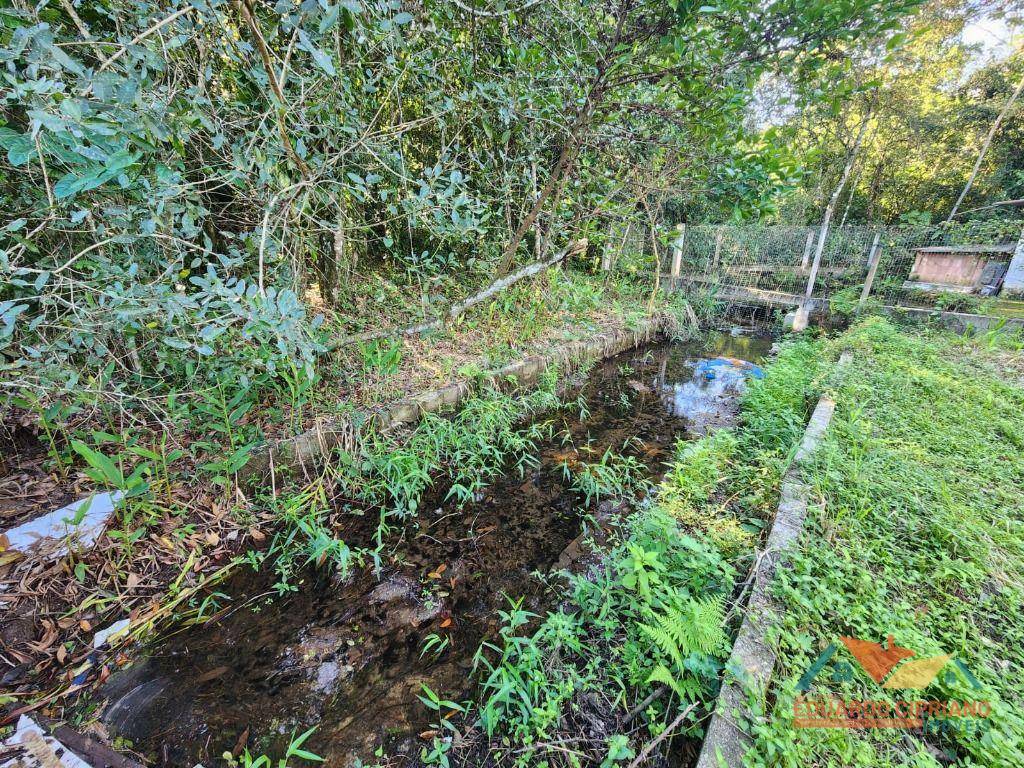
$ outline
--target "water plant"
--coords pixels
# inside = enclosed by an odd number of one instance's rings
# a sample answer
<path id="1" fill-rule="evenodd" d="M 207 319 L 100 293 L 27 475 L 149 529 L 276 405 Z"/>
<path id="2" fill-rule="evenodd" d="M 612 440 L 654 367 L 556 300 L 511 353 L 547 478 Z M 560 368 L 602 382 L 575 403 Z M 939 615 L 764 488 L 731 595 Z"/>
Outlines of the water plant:
<path id="1" fill-rule="evenodd" d="M 284 755 L 276 760 L 264 754 L 253 756 L 246 748 L 238 759 L 230 752 L 223 753 L 222 758 L 229 768 L 297 768 L 299 763 L 295 761 L 318 763 L 323 762 L 323 758 L 304 748 L 304 744 L 316 730 L 315 726 L 299 734 L 292 734 Z"/>
<path id="2" fill-rule="evenodd" d="M 571 479 L 571 488 L 584 496 L 584 504 L 588 506 L 603 499 L 618 497 L 631 496 L 639 492 L 647 486 L 646 468 L 642 462 L 634 456 L 618 453 L 609 446 L 597 461 L 590 462 L 581 460 L 571 462 L 567 460 L 562 462 L 562 467 L 565 477 Z"/>

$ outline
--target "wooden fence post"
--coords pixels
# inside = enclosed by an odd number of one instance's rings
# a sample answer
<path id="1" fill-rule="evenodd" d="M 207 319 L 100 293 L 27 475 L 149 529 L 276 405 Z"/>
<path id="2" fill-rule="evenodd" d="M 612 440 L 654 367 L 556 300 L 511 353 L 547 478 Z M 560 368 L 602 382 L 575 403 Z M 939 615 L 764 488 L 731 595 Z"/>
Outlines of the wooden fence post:
<path id="1" fill-rule="evenodd" d="M 881 232 L 877 232 L 874 236 L 868 258 L 868 270 L 858 304 L 858 308 L 863 306 L 870 294 L 879 264 L 881 252 L 880 241 Z"/>
<path id="2" fill-rule="evenodd" d="M 673 245 L 670 276 L 674 280 L 679 279 L 681 272 L 681 265 L 685 240 L 685 224 L 678 224 L 676 228 L 679 234 Z"/>
<path id="3" fill-rule="evenodd" d="M 806 238 L 805 246 L 801 262 L 801 270 L 806 271 L 809 267 L 810 256 L 814 242 L 815 231 L 813 229 L 809 229 Z"/>

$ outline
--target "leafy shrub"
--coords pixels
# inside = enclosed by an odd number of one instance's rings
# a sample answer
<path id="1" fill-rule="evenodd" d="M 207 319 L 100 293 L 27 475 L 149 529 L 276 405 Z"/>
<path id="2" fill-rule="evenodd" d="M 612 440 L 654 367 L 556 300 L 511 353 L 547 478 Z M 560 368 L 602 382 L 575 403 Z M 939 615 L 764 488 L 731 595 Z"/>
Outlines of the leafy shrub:
<path id="1" fill-rule="evenodd" d="M 525 637 L 516 633 L 534 616 L 516 607 L 503 615 L 505 624 L 498 644 L 485 643 L 476 656 L 476 666 L 482 673 L 478 718 L 488 735 L 505 734 L 526 750 L 522 762 L 544 755 L 543 741 L 565 726 L 574 700 L 588 691 L 617 692 L 629 689 L 640 699 L 655 686 L 666 686 L 678 701 L 691 702 L 709 696 L 728 646 L 723 628 L 724 596 L 730 591 L 735 574 L 715 549 L 682 531 L 675 519 L 656 508 L 632 515 L 620 540 L 606 556 L 601 572 L 588 576 L 570 575 L 571 608 L 548 613 L 534 633 Z M 666 702 L 651 706 L 651 718 L 666 725 L 669 708 Z"/>

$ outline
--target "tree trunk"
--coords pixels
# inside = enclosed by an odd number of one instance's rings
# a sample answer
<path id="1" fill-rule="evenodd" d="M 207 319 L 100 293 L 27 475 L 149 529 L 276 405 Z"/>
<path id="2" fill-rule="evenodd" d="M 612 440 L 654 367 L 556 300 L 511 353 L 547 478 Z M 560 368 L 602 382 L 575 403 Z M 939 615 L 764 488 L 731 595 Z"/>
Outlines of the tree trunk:
<path id="1" fill-rule="evenodd" d="M 952 208 L 945 224 L 949 224 L 956 215 L 960 206 L 973 185 L 985 156 L 995 135 L 1004 119 L 1024 88 L 1024 78 L 1022 78 L 1010 96 L 1008 100 L 992 125 L 984 141 L 971 173 L 964 187 Z"/>
<path id="2" fill-rule="evenodd" d="M 845 187 L 858 156 L 865 131 L 871 114 L 869 110 L 864 116 L 854 145 L 851 150 L 839 182 L 834 191 L 826 208 L 822 221 L 818 240 L 805 294 L 805 299 L 810 299 L 819 268 L 831 221 L 833 217 L 837 203 Z"/>

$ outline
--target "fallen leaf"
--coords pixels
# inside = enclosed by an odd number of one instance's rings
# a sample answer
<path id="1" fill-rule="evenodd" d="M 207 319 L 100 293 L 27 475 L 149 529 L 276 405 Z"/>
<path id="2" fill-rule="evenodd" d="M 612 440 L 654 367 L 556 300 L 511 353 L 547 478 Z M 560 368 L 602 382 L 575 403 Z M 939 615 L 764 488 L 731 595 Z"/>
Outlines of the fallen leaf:
<path id="1" fill-rule="evenodd" d="M 446 628 L 452 625 L 452 619 L 449 617 L 444 620 L 440 625 L 441 628 Z"/>
<path id="2" fill-rule="evenodd" d="M 32 649 L 38 653 L 43 653 L 54 643 L 58 636 L 58 631 L 57 627 L 52 621 L 44 620 L 43 623 L 45 630 L 43 636 L 38 642 L 28 644 Z"/>
<path id="3" fill-rule="evenodd" d="M 418 734 L 421 739 L 428 740 L 432 738 L 437 735 L 438 731 L 434 730 L 427 730 Z"/>
<path id="4" fill-rule="evenodd" d="M 440 578 L 447 568 L 446 564 L 443 563 L 438 566 L 436 570 L 428 574 L 428 578 L 436 579 Z"/>
<path id="5" fill-rule="evenodd" d="M 239 737 L 232 751 L 232 755 L 236 757 L 240 754 L 247 744 L 250 732 L 250 728 L 246 727 Z"/>
<path id="6" fill-rule="evenodd" d="M 14 562 L 22 558 L 24 555 L 16 550 L 11 550 L 0 553 L 0 566 L 6 565 Z"/>
<path id="7" fill-rule="evenodd" d="M 219 666 L 204 673 L 197 678 L 196 682 L 201 684 L 217 678 L 221 676 L 227 672 L 229 668 L 226 666 Z"/>

